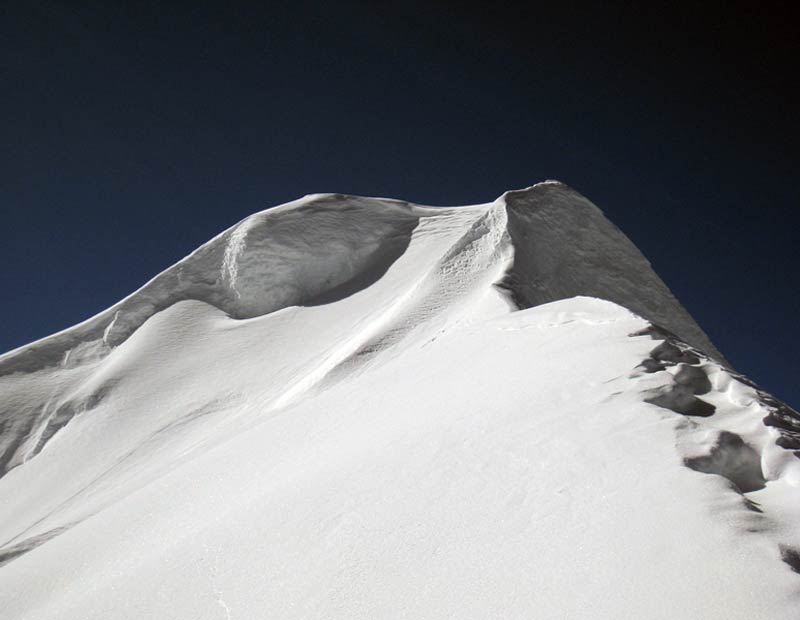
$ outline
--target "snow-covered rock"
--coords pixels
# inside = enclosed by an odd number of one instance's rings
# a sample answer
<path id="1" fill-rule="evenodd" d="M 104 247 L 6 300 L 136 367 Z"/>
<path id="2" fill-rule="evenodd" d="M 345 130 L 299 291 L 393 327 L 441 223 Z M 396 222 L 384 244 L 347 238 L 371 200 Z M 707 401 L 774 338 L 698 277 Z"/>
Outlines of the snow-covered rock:
<path id="1" fill-rule="evenodd" d="M 314 195 L 253 215 L 224 232 L 111 308 L 68 330 L 0 356 L 0 614 L 3 619 L 48 618 L 795 618 L 800 604 L 800 417 L 733 371 L 631 242 L 586 199 L 559 182 L 545 182 L 480 205 L 445 208 L 332 194 Z"/>

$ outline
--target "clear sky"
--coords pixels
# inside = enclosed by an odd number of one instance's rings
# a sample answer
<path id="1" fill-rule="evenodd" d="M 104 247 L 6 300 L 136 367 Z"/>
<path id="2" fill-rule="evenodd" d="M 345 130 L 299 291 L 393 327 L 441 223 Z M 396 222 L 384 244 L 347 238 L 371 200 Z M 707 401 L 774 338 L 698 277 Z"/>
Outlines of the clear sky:
<path id="1" fill-rule="evenodd" d="M 649 3 L 625 9 L 563 3 L 558 11 L 499 3 L 296 3 L 114 2 L 4 2 L 0 8 L 1 145 L 0 350 L 7 350 L 74 324 L 107 307 L 223 229 L 251 213 L 307 193 L 332 192 L 387 196 L 436 205 L 477 203 L 548 178 L 563 180 L 593 200 L 639 245 L 659 273 L 733 364 L 782 399 L 800 407 L 798 220 L 799 124 L 795 26 L 789 15 L 752 3 L 706 4 L 702 13 Z"/>

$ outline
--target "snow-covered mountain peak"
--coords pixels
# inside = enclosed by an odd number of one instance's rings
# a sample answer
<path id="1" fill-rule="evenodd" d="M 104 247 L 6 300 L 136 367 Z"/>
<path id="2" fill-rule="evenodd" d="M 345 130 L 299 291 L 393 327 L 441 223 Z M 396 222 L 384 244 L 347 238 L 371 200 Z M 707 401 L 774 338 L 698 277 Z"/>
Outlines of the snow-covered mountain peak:
<path id="1" fill-rule="evenodd" d="M 565 189 L 572 190 L 569 186 L 563 182 L 555 179 L 546 179 L 548 180 L 541 181 L 529 186 L 523 188 L 508 190 L 501 195 L 501 199 L 510 194 L 515 194 L 533 192 L 537 188 L 545 186 L 554 186 L 561 187 Z"/>
<path id="2" fill-rule="evenodd" d="M 633 244 L 590 201 L 560 182 L 544 182 L 471 207 L 429 207 L 385 199 L 319 193 L 252 215 L 222 233 L 112 307 L 79 325 L 0 357 L 0 607 L 4 619 L 247 618 L 795 618 L 800 594 L 800 415 L 731 370 Z"/>
<path id="3" fill-rule="evenodd" d="M 252 215 L 221 234 L 111 308 L 74 327 L 0 357 L 0 375 L 18 371 L 29 372 L 70 359 L 101 356 L 124 341 L 150 317 L 180 301 L 193 299 L 209 303 L 236 319 L 257 317 L 291 306 L 311 306 L 344 298 L 375 283 L 406 252 L 415 234 L 423 238 L 441 222 L 441 232 L 452 230 L 451 220 L 482 235 L 489 224 L 514 256 L 513 263 L 501 285 L 509 289 L 520 308 L 581 295 L 610 299 L 667 328 L 720 360 L 719 352 L 664 285 L 635 246 L 587 199 L 559 181 L 546 181 L 521 190 L 508 191 L 492 203 L 463 207 L 425 207 L 398 200 L 331 194 L 314 194 Z M 486 212 L 501 214 L 487 219 Z"/>

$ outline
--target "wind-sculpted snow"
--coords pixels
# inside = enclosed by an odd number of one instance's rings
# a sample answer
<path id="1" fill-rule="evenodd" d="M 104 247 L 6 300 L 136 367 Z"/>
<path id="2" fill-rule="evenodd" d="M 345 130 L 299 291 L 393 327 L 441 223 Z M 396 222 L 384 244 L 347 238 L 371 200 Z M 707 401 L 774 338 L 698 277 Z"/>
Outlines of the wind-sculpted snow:
<path id="1" fill-rule="evenodd" d="M 274 618 L 796 618 L 800 591 L 800 415 L 731 370 L 637 250 L 591 203 L 560 183 L 547 182 L 482 205 L 438 209 L 383 199 L 317 194 L 252 216 L 229 229 L 116 305 L 85 323 L 0 357 L 0 614 L 4 620 Z"/>
<path id="2" fill-rule="evenodd" d="M 716 475 L 728 480 L 742 497 L 747 508 L 759 514 L 758 530 L 770 532 L 780 541 L 781 528 L 770 522 L 770 505 L 775 501 L 773 496 L 765 491 L 763 500 L 758 492 L 766 489 L 768 482 L 788 484 L 794 488 L 800 485 L 800 453 L 794 443 L 786 439 L 800 427 L 800 414 L 758 388 L 755 384 L 715 362 L 702 353 L 683 342 L 667 330 L 652 325 L 632 335 L 649 337 L 661 341 L 637 367 L 632 377 L 645 385 L 646 402 L 683 416 L 676 427 L 678 446 L 687 467 L 700 472 Z M 799 553 L 792 545 L 798 546 L 800 540 L 795 536 L 791 545 L 783 541 L 775 543 L 785 562 L 800 573 Z"/>
<path id="3" fill-rule="evenodd" d="M 147 319 L 183 300 L 197 300 L 209 303 L 237 319 L 256 317 L 290 306 L 305 306 L 333 302 L 377 281 L 406 248 L 419 218 L 414 208 L 402 202 L 318 194 L 250 217 L 217 237 L 118 304 L 90 320 L 61 333 L 0 357 L 0 387 L 4 392 L 0 407 L 0 474 L 38 453 L 44 444 L 77 413 L 91 407 L 51 394 L 51 387 L 41 391 L 37 388 L 51 381 L 46 377 L 32 389 L 27 379 L 13 380 L 14 373 L 30 373 L 53 364 L 71 370 L 74 377 L 82 375 L 85 368 L 103 357 L 131 336 Z"/>
<path id="4" fill-rule="evenodd" d="M 324 194 L 311 196 L 252 216 L 207 243 L 118 304 L 80 325 L 0 357 L 0 376 L 16 372 L 32 372 L 44 366 L 60 363 L 74 365 L 88 357 L 97 358 L 123 342 L 152 315 L 180 301 L 190 299 L 203 301 L 221 309 L 234 318 L 251 318 L 293 305 L 310 305 L 334 301 L 376 281 L 405 250 L 418 220 L 416 210 L 405 202 Z"/>

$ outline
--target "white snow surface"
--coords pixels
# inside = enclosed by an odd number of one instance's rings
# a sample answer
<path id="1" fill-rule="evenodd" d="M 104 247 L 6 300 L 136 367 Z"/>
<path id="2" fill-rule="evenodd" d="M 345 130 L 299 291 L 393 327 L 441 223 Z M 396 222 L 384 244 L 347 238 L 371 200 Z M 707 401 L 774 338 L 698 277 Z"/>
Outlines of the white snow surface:
<path id="1" fill-rule="evenodd" d="M 800 608 L 800 460 L 792 443 L 795 414 L 732 370 L 632 244 L 586 199 L 560 183 L 546 182 L 481 205 L 441 208 L 341 195 L 313 195 L 252 216 L 225 232 L 112 308 L 79 325 L 0 357 L 0 619 L 16 619 L 508 618 L 798 618 Z"/>

